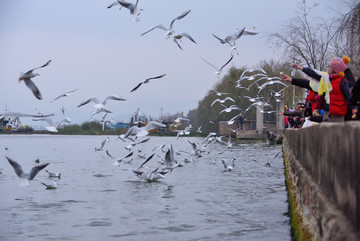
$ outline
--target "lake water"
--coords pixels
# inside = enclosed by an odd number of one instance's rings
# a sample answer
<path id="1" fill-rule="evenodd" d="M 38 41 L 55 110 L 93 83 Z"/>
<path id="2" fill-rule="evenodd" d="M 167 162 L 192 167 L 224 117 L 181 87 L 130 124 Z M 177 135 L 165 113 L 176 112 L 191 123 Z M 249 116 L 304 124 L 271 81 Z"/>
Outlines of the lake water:
<path id="1" fill-rule="evenodd" d="M 134 147 L 134 158 L 130 164 L 121 163 L 119 167 L 114 167 L 113 162 L 104 151 L 94 151 L 100 144 L 105 136 L 16 135 L 0 135 L 0 167 L 3 171 L 0 175 L 0 240 L 233 240 L 292 240 L 289 223 L 287 195 L 284 180 L 283 160 L 280 145 L 269 145 L 265 142 L 254 142 L 234 141 L 231 149 L 217 142 L 207 147 L 208 153 L 199 158 L 182 152 L 174 157 L 178 160 L 192 158 L 194 162 L 175 169 L 158 182 L 148 183 L 138 178 L 132 171 L 145 161 L 136 154 L 149 156 L 156 145 L 172 143 L 175 151 L 192 151 L 188 140 L 201 143 L 204 138 L 186 137 L 153 137 L 147 142 Z M 61 177 L 57 189 L 47 190 L 40 182 L 52 183 L 44 169 L 31 181 L 28 187 L 20 185 L 20 180 L 4 156 L 12 158 L 21 164 L 25 170 L 30 170 L 32 166 L 36 165 L 35 160 L 39 158 L 41 162 L 50 162 L 46 169 L 51 172 L 61 172 Z M 115 136 L 110 136 L 110 142 L 104 146 L 113 156 L 124 157 L 129 152 L 124 148 L 125 144 Z M 159 166 L 165 153 L 158 149 L 154 157 L 145 165 L 154 168 Z M 230 161 L 232 157 L 236 158 L 234 171 L 225 173 L 221 158 Z"/>

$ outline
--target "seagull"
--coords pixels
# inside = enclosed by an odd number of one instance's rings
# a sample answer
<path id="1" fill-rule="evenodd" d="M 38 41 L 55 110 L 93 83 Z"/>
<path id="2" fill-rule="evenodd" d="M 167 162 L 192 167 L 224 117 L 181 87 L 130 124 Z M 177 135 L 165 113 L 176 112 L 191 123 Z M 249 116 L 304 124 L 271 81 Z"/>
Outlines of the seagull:
<path id="1" fill-rule="evenodd" d="M 259 33 L 248 30 L 245 30 L 245 26 L 242 30 L 236 29 L 234 33 L 230 35 L 229 35 L 224 39 L 223 39 L 219 37 L 214 34 L 212 34 L 214 37 L 220 41 L 220 43 L 224 44 L 226 43 L 230 45 L 233 52 L 235 49 L 238 55 L 239 54 L 237 51 L 235 43 L 237 39 L 238 39 L 243 35 L 255 35 Z"/>
<path id="2" fill-rule="evenodd" d="M 169 28 L 164 27 L 162 24 L 156 25 L 150 28 L 150 29 L 140 35 L 142 36 L 151 31 L 157 28 L 161 29 L 167 32 L 164 34 L 166 35 L 166 39 L 168 39 L 175 31 L 173 29 L 173 25 L 176 20 L 180 20 L 181 19 L 191 12 L 191 10 L 188 10 L 184 12 L 171 21 L 170 26 Z"/>
<path id="3" fill-rule="evenodd" d="M 106 7 L 109 9 L 113 7 L 114 6 L 120 5 L 120 8 L 119 9 L 123 8 L 121 7 L 123 6 L 119 3 L 123 1 L 122 0 L 118 0 L 116 1 L 115 1 L 111 4 L 108 6 Z"/>
<path id="4" fill-rule="evenodd" d="M 141 82 L 134 88 L 129 92 L 132 92 L 136 90 L 143 84 L 149 83 L 150 81 L 150 80 L 154 79 L 158 79 L 163 77 L 167 74 L 163 74 L 155 77 L 151 77 L 146 79 Z"/>
<path id="5" fill-rule="evenodd" d="M 181 50 L 183 50 L 179 43 L 180 41 L 181 43 L 181 39 L 184 37 L 188 38 L 189 40 L 196 44 L 196 41 L 188 34 L 184 32 L 184 33 L 179 34 L 174 36 L 173 39 L 174 41 Z"/>
<path id="6" fill-rule="evenodd" d="M 218 78 L 220 78 L 220 75 L 222 70 L 226 65 L 230 63 L 233 58 L 233 56 L 231 56 L 229 60 L 222 66 L 220 66 L 222 67 L 218 69 L 218 68 L 207 61 L 205 59 L 201 58 L 202 60 L 217 70 L 214 72 L 216 73 Z"/>
<path id="7" fill-rule="evenodd" d="M 201 131 L 202 126 L 199 126 L 196 132 L 198 133 L 202 133 L 202 129 Z"/>
<path id="8" fill-rule="evenodd" d="M 8 157 L 6 157 L 8 161 L 13 168 L 16 174 L 19 178 L 24 179 L 27 181 L 33 180 L 34 177 L 43 169 L 48 165 L 50 164 L 48 163 L 44 163 L 33 167 L 29 173 L 24 172 L 20 164 L 14 160 Z M 26 184 L 28 187 L 28 182 Z"/>
<path id="9" fill-rule="evenodd" d="M 240 81 L 245 77 L 243 76 L 247 73 L 251 73 L 255 71 L 261 72 L 262 74 L 267 75 L 266 71 L 264 69 L 260 68 L 256 68 L 252 69 L 248 69 L 244 70 L 239 79 L 237 82 L 237 83 L 239 82 L 240 84 Z"/>
<path id="10" fill-rule="evenodd" d="M 229 107 L 224 106 L 226 105 L 220 104 L 226 108 L 221 111 L 220 112 L 218 115 L 218 116 L 224 112 L 228 113 L 234 110 L 241 110 L 241 108 L 235 105 L 232 105 Z"/>
<path id="11" fill-rule="evenodd" d="M 189 140 L 188 141 L 192 147 L 196 156 L 201 157 L 202 157 L 202 153 L 206 151 L 205 150 L 198 147 L 196 143 Z"/>
<path id="12" fill-rule="evenodd" d="M 5 118 L 5 117 L 9 118 L 13 118 L 30 117 L 36 118 L 49 117 L 54 116 L 54 114 L 46 114 L 48 115 L 39 114 L 41 115 L 26 114 L 18 112 L 7 112 L 3 113 L 0 113 L 0 118 Z"/>
<path id="13" fill-rule="evenodd" d="M 147 138 L 143 140 L 135 140 L 133 141 L 124 148 L 127 149 L 129 152 L 135 145 L 139 144 L 144 143 L 150 140 L 150 138 Z"/>
<path id="14" fill-rule="evenodd" d="M 231 93 L 225 93 L 219 92 L 215 90 L 211 90 L 215 92 L 217 96 L 221 97 L 223 95 L 227 95 Z"/>
<path id="15" fill-rule="evenodd" d="M 192 130 L 192 125 L 190 125 L 184 128 L 186 129 L 183 130 L 174 130 L 172 131 L 177 132 L 177 139 L 178 139 L 180 135 L 189 135 L 190 133 L 191 128 Z"/>
<path id="16" fill-rule="evenodd" d="M 163 178 L 165 178 L 164 176 L 167 172 L 162 171 L 158 171 L 158 168 L 155 169 L 151 171 L 139 170 L 133 170 L 134 173 L 139 177 L 148 182 L 154 182 L 158 181 Z"/>
<path id="17" fill-rule="evenodd" d="M 98 98 L 96 97 L 91 97 L 81 102 L 77 107 L 80 107 L 87 104 L 91 102 L 93 102 L 95 103 L 94 107 L 97 108 L 92 114 L 92 116 L 101 112 L 109 113 L 113 113 L 111 111 L 105 108 L 105 106 L 108 100 L 126 101 L 126 99 L 118 96 L 116 95 L 111 95 L 107 97 L 106 97 L 103 102 L 100 102 Z"/>
<path id="18" fill-rule="evenodd" d="M 131 152 L 127 155 L 123 157 L 119 158 L 114 156 L 110 154 L 108 150 L 106 150 L 106 154 L 112 159 L 115 160 L 113 165 L 117 167 L 123 160 L 133 155 L 133 152 Z"/>
<path id="19" fill-rule="evenodd" d="M 212 107 L 215 103 L 219 102 L 219 103 L 223 104 L 228 100 L 233 101 L 231 102 L 236 102 L 230 97 L 226 97 L 225 99 L 221 100 L 222 99 L 217 99 L 214 101 L 213 102 L 210 106 Z"/>
<path id="20" fill-rule="evenodd" d="M 123 0 L 118 0 L 118 2 L 121 6 L 126 8 L 129 9 L 131 15 L 133 15 L 133 18 L 131 19 L 135 19 L 137 23 L 138 22 L 141 20 L 137 17 L 142 13 L 140 12 L 144 10 L 140 8 L 138 8 L 138 1 L 140 0 L 136 0 L 136 1 L 135 5 L 131 3 L 129 3 Z"/>
<path id="21" fill-rule="evenodd" d="M 280 84 L 285 86 L 288 87 L 286 84 L 279 80 L 272 80 L 268 82 L 266 82 L 260 86 L 259 87 L 258 95 L 266 86 L 274 84 Z M 276 78 L 278 77 L 273 77 Z"/>
<path id="22" fill-rule="evenodd" d="M 95 146 L 95 151 L 102 151 L 105 144 L 109 142 L 110 142 L 110 138 L 108 137 L 104 138 L 103 139 L 103 140 L 101 144 L 100 148 L 96 148 Z"/>
<path id="23" fill-rule="evenodd" d="M 55 178 L 60 179 L 61 177 L 61 173 L 53 173 L 45 169 L 45 170 L 48 174 L 50 179 L 51 178 Z"/>
<path id="24" fill-rule="evenodd" d="M 240 115 L 241 114 L 238 114 L 236 115 L 228 121 L 227 122 L 228 125 L 232 125 L 235 121 Z"/>
<path id="25" fill-rule="evenodd" d="M 50 126 L 44 127 L 50 132 L 51 132 L 55 133 L 59 131 L 57 129 L 64 123 L 70 123 L 72 122 L 70 118 L 66 117 L 68 118 L 66 118 L 59 122 L 56 123 L 55 124 L 51 118 L 47 118 L 31 119 L 34 121 L 43 121 L 47 122 Z"/>
<path id="26" fill-rule="evenodd" d="M 51 103 L 58 99 L 62 97 L 65 97 L 70 95 L 70 93 L 72 93 L 78 90 L 79 89 L 74 89 L 76 90 L 72 90 L 60 95 L 53 100 L 48 103 Z"/>
<path id="27" fill-rule="evenodd" d="M 226 160 L 222 159 L 222 162 L 224 166 L 225 170 L 226 171 L 230 172 L 234 169 L 235 165 L 235 158 L 232 158 L 231 163 L 228 164 Z"/>
<path id="28" fill-rule="evenodd" d="M 50 189 L 48 190 L 52 189 L 56 189 L 57 188 L 57 184 L 54 180 L 52 184 L 47 184 L 42 182 L 40 183 L 46 187 L 46 189 Z"/>
<path id="29" fill-rule="evenodd" d="M 40 100 L 42 99 L 42 96 L 38 88 L 34 83 L 31 78 L 41 75 L 37 73 L 33 73 L 34 70 L 42 68 L 47 66 L 52 61 L 50 60 L 41 66 L 30 70 L 25 73 L 21 73 L 21 74 L 18 80 L 20 83 L 22 79 L 23 80 L 28 88 L 32 91 L 35 97 Z"/>
<path id="30" fill-rule="evenodd" d="M 152 121 L 150 121 L 146 126 L 142 127 L 133 126 L 125 133 L 123 137 L 126 138 L 127 138 L 131 135 L 135 135 L 138 137 L 140 137 L 148 135 L 150 130 L 162 128 L 166 127 L 166 125 L 158 122 Z"/>
<path id="31" fill-rule="evenodd" d="M 89 103 L 92 102 L 97 103 L 93 106 L 99 109 L 103 108 L 106 104 L 108 100 L 116 100 L 121 101 L 125 101 L 127 100 L 123 98 L 116 95 L 111 95 L 107 97 L 106 97 L 103 102 L 102 101 L 101 103 L 97 97 L 90 97 L 87 99 L 81 102 L 77 107 L 80 107 Z"/>
<path id="32" fill-rule="evenodd" d="M 266 131 L 267 136 L 267 140 L 269 144 L 275 144 L 276 142 L 276 138 L 277 136 L 275 132 L 271 131 Z"/>
<path id="33" fill-rule="evenodd" d="M 168 170 L 172 171 L 174 168 L 178 167 L 178 163 L 176 163 L 174 156 L 174 152 L 173 148 L 171 144 L 169 144 L 169 146 L 168 150 L 165 155 L 165 162 L 164 160 L 165 165 L 165 169 Z"/>

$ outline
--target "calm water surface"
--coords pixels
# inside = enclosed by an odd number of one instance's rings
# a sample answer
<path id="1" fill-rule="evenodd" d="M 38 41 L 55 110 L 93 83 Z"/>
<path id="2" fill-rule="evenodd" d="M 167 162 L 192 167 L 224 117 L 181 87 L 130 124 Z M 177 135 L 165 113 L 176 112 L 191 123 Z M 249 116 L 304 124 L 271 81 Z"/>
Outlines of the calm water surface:
<path id="1" fill-rule="evenodd" d="M 192 151 L 189 140 L 201 143 L 203 138 L 152 137 L 149 141 L 133 148 L 135 155 L 131 164 L 120 163 L 120 167 L 114 167 L 113 162 L 104 151 L 94 152 L 95 147 L 99 147 L 104 136 L 4 135 L 0 135 L 0 166 L 3 170 L 0 176 L 0 240 L 291 240 L 288 212 L 287 194 L 284 179 L 283 161 L 281 154 L 274 158 L 281 150 L 281 145 L 271 146 L 264 142 L 253 142 L 233 141 L 233 149 L 228 149 L 223 145 L 216 143 L 208 147 L 209 153 L 200 158 L 190 156 L 184 152 L 174 157 L 179 160 L 192 157 L 194 162 L 176 169 L 159 182 L 149 183 L 140 180 L 131 170 L 137 168 L 144 160 L 137 156 L 139 148 L 147 156 L 153 153 L 152 149 L 159 144 L 172 144 L 175 151 Z M 10 157 L 19 162 L 25 170 L 30 170 L 38 157 L 41 162 L 50 162 L 46 169 L 52 172 L 60 172 L 62 175 L 56 190 L 48 190 L 39 182 L 52 183 L 44 169 L 30 183 L 28 187 L 21 186 L 20 181 L 4 156 Z M 114 156 L 122 157 L 128 153 L 123 142 L 114 136 L 110 136 L 111 141 L 104 146 Z M 220 158 L 230 160 L 233 156 L 237 159 L 234 172 L 225 172 Z M 160 150 L 156 150 L 157 155 L 148 163 L 149 167 L 157 167 L 165 154 Z M 270 167 L 265 165 L 270 161 Z"/>

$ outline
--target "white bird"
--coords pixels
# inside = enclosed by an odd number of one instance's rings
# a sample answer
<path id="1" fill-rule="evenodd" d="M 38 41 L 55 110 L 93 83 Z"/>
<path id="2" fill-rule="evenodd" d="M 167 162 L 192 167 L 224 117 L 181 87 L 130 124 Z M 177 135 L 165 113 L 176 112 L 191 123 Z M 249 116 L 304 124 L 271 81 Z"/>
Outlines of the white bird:
<path id="1" fill-rule="evenodd" d="M 241 108 L 235 105 L 232 105 L 229 107 L 224 106 L 226 105 L 220 104 L 226 108 L 224 109 L 223 110 L 219 112 L 218 116 L 222 114 L 224 112 L 228 113 L 234 110 L 241 110 Z"/>
<path id="2" fill-rule="evenodd" d="M 106 143 L 110 142 L 110 138 L 108 137 L 104 138 L 103 139 L 103 140 L 101 144 L 100 148 L 96 148 L 95 146 L 95 151 L 102 151 L 104 146 L 105 146 Z"/>
<path id="3" fill-rule="evenodd" d="M 212 106 L 216 103 L 218 102 L 222 104 L 223 104 L 228 100 L 233 101 L 231 102 L 236 102 L 230 97 L 226 97 L 226 98 L 222 100 L 220 99 L 218 99 L 214 100 L 212 104 L 210 105 Z"/>
<path id="4" fill-rule="evenodd" d="M 199 157 L 201 157 L 204 155 L 201 153 L 205 152 L 205 149 L 204 149 L 200 147 L 198 147 L 198 145 L 196 143 L 189 140 L 188 141 L 192 147 L 195 155 Z"/>
<path id="5" fill-rule="evenodd" d="M 126 8 L 129 9 L 131 15 L 133 15 L 133 18 L 131 19 L 135 19 L 137 23 L 138 22 L 141 20 L 138 17 L 144 9 L 138 8 L 138 1 L 140 0 L 136 0 L 136 1 L 135 5 L 131 3 L 129 3 L 123 0 L 118 0 L 118 2 L 121 6 Z"/>
<path id="6" fill-rule="evenodd" d="M 60 98 L 63 97 L 69 96 L 70 94 L 78 90 L 79 89 L 74 89 L 76 90 L 72 90 L 60 95 L 53 100 L 48 103 L 51 103 Z"/>
<path id="7" fill-rule="evenodd" d="M 41 75 L 37 73 L 33 73 L 34 70 L 42 68 L 47 66 L 51 61 L 50 59 L 48 62 L 41 66 L 30 70 L 25 73 L 21 73 L 21 74 L 18 80 L 20 82 L 23 80 L 28 88 L 30 89 L 35 97 L 40 100 L 42 99 L 42 96 L 38 88 L 34 83 L 31 78 Z"/>
<path id="8" fill-rule="evenodd" d="M 248 69 L 244 70 L 239 79 L 237 82 L 240 82 L 244 77 L 246 73 L 251 73 L 255 71 L 261 72 L 262 74 L 267 75 L 266 71 L 264 69 L 260 68 L 256 68 L 252 69 Z"/>
<path id="9" fill-rule="evenodd" d="M 45 170 L 48 174 L 50 179 L 51 178 L 55 178 L 60 179 L 61 177 L 61 173 L 53 173 L 45 169 Z"/>
<path id="10" fill-rule="evenodd" d="M 232 125 L 235 121 L 240 115 L 241 114 L 238 114 L 236 115 L 228 121 L 227 122 L 228 125 Z"/>
<path id="11" fill-rule="evenodd" d="M 215 92 L 216 95 L 220 97 L 223 95 L 228 95 L 231 93 L 225 93 L 214 90 L 211 91 Z"/>
<path id="12" fill-rule="evenodd" d="M 235 158 L 232 158 L 231 163 L 227 163 L 227 161 L 223 159 L 222 160 L 223 166 L 224 164 L 225 171 L 231 172 L 234 168 L 235 166 Z"/>
<path id="13" fill-rule="evenodd" d="M 3 112 L 5 113 L 0 113 L 0 119 L 5 118 L 13 118 L 30 117 L 36 118 L 49 117 L 54 116 L 54 114 L 46 114 L 48 115 L 39 114 L 41 115 L 26 114 L 18 112 Z"/>
<path id="14" fill-rule="evenodd" d="M 136 90 L 143 84 L 149 83 L 150 81 L 150 80 L 154 79 L 158 79 L 163 77 L 167 74 L 162 74 L 162 75 L 154 77 L 151 77 L 146 79 L 141 82 L 134 88 L 129 92 L 132 92 Z"/>
<path id="15" fill-rule="evenodd" d="M 40 183 L 46 187 L 46 189 L 50 189 L 48 190 L 52 189 L 56 189 L 57 188 L 57 184 L 54 180 L 52 184 L 47 184 L 43 182 Z"/>
<path id="16" fill-rule="evenodd" d="M 124 134 L 124 138 L 126 138 L 130 136 L 131 135 L 135 135 L 138 137 L 140 137 L 148 135 L 151 130 L 162 128 L 166 127 L 166 125 L 158 122 L 152 121 L 150 121 L 146 126 L 142 127 L 133 126 Z"/>
<path id="17" fill-rule="evenodd" d="M 285 86 L 288 87 L 286 84 L 279 80 L 273 80 L 266 82 L 260 86 L 259 87 L 258 95 L 266 86 L 274 84 L 280 84 Z M 278 77 L 273 77 L 276 78 Z"/>
<path id="18" fill-rule="evenodd" d="M 239 54 L 237 51 L 236 45 L 236 40 L 240 38 L 243 35 L 255 35 L 259 33 L 248 30 L 245 30 L 245 26 L 242 30 L 236 29 L 234 33 L 230 35 L 229 35 L 223 39 L 219 37 L 214 34 L 212 34 L 214 37 L 220 41 L 220 43 L 224 44 L 226 43 L 230 45 L 233 52 L 235 49 L 238 55 Z"/>
<path id="19" fill-rule="evenodd" d="M 90 97 L 87 99 L 81 102 L 77 107 L 80 107 L 87 104 L 91 102 L 93 102 L 95 103 L 94 107 L 99 108 L 97 109 L 103 108 L 106 104 L 108 100 L 126 101 L 127 100 L 123 98 L 116 95 L 112 95 L 107 97 L 106 97 L 103 102 L 102 101 L 101 103 L 97 97 Z"/>
<path id="20" fill-rule="evenodd" d="M 201 131 L 202 126 L 199 126 L 196 132 L 198 133 L 202 133 L 202 129 Z"/>
<path id="21" fill-rule="evenodd" d="M 106 150 L 106 154 L 112 159 L 115 160 L 113 165 L 115 166 L 119 166 L 119 164 L 127 158 L 133 155 L 133 152 L 131 152 L 125 156 L 120 158 L 114 156 L 110 154 L 108 150 Z"/>
<path id="22" fill-rule="evenodd" d="M 169 28 L 164 27 L 162 24 L 156 25 L 150 28 L 150 29 L 140 35 L 142 36 L 151 31 L 157 28 L 161 29 L 165 31 L 166 31 L 165 35 L 167 39 L 175 32 L 173 29 L 173 25 L 176 20 L 180 20 L 181 19 L 191 12 L 191 10 L 188 10 L 184 12 L 171 21 L 170 26 Z"/>
<path id="23" fill-rule="evenodd" d="M 183 130 L 174 130 L 172 131 L 177 132 L 177 139 L 178 139 L 180 135 L 189 135 L 190 133 L 191 128 L 192 130 L 192 125 L 190 125 L 184 128 L 186 129 Z"/>
<path id="24" fill-rule="evenodd" d="M 185 37 L 189 39 L 191 41 L 196 44 L 196 41 L 188 34 L 184 32 L 184 33 L 179 34 L 174 36 L 173 39 L 174 41 L 181 50 L 183 50 L 179 42 L 181 42 L 182 38 Z"/>
<path id="25" fill-rule="evenodd" d="M 131 139 L 131 143 L 126 146 L 125 145 L 125 149 L 127 149 L 129 151 L 135 146 L 139 144 L 144 143 L 150 140 L 150 138 L 147 138 L 143 140 L 136 140 L 132 141 Z"/>
<path id="26" fill-rule="evenodd" d="M 8 157 L 6 157 L 8 161 L 13 168 L 16 174 L 19 178 L 24 179 L 27 181 L 33 180 L 34 177 L 43 169 L 48 165 L 50 164 L 48 163 L 44 163 L 33 167 L 29 173 L 24 172 L 20 164 L 14 160 Z M 26 185 L 28 185 L 28 182 L 26 182 Z"/>
<path id="27" fill-rule="evenodd" d="M 113 113 L 111 111 L 105 108 L 105 106 L 108 100 L 126 101 L 126 99 L 118 96 L 116 95 L 111 95 L 107 97 L 106 97 L 103 102 L 100 102 L 98 98 L 96 97 L 91 97 L 81 102 L 77 107 L 80 107 L 87 104 L 91 102 L 93 102 L 95 103 L 94 107 L 97 108 L 92 114 L 92 116 L 101 112 L 109 113 Z"/>
<path id="28" fill-rule="evenodd" d="M 218 78 L 220 78 L 220 75 L 223 69 L 226 65 L 230 63 L 233 58 L 233 56 L 231 56 L 229 60 L 222 66 L 219 68 L 218 68 L 207 61 L 205 59 L 201 58 L 204 62 L 216 69 L 215 73 L 216 73 Z"/>
<path id="29" fill-rule="evenodd" d="M 133 170 L 134 173 L 139 177 L 144 180 L 148 182 L 155 182 L 160 180 L 161 179 L 165 178 L 164 175 L 168 172 L 166 171 L 158 171 L 158 168 L 155 169 L 151 171 L 143 170 Z"/>
<path id="30" fill-rule="evenodd" d="M 54 121 L 50 118 L 46 118 L 32 119 L 34 121 L 43 121 L 47 122 L 50 126 L 44 127 L 50 132 L 54 132 L 54 133 L 58 132 L 58 128 L 64 123 L 70 123 L 72 122 L 70 118 L 67 117 L 59 122 L 52 122 Z"/>
<path id="31" fill-rule="evenodd" d="M 178 163 L 176 161 L 174 157 L 174 152 L 173 147 L 170 143 L 169 146 L 168 150 L 165 154 L 165 159 L 164 163 L 165 165 L 165 169 L 168 170 L 172 171 L 174 168 L 178 167 Z"/>

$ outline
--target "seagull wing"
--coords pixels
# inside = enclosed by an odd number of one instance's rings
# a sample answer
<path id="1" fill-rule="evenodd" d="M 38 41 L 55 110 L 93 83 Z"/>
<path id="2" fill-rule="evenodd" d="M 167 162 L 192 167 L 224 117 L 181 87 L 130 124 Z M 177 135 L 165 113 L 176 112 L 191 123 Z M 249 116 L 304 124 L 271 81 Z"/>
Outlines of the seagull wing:
<path id="1" fill-rule="evenodd" d="M 220 99 L 216 99 L 216 101 L 215 99 L 211 105 L 212 106 L 216 103 L 220 101 Z"/>
<path id="2" fill-rule="evenodd" d="M 139 167 L 138 169 L 139 169 L 148 162 L 150 161 L 155 154 L 154 152 L 153 154 L 146 159 Z"/>
<path id="3" fill-rule="evenodd" d="M 230 63 L 233 58 L 233 56 L 231 56 L 231 58 L 219 69 L 221 70 L 228 64 Z"/>
<path id="4" fill-rule="evenodd" d="M 164 74 L 157 76 L 148 78 L 143 81 L 144 82 L 146 83 L 150 81 L 148 80 L 157 79 L 164 77 L 166 74 Z"/>
<path id="5" fill-rule="evenodd" d="M 166 127 L 166 125 L 158 122 L 153 121 L 149 121 L 145 128 L 148 131 L 155 129 L 157 129 Z"/>
<path id="6" fill-rule="evenodd" d="M 119 4 L 124 7 L 130 9 L 128 10 L 133 11 L 135 7 L 135 5 L 131 3 L 124 1 L 119 1 Z"/>
<path id="7" fill-rule="evenodd" d="M 28 180 L 32 180 L 38 173 L 48 165 L 50 164 L 48 163 L 43 163 L 45 164 L 41 164 L 36 166 L 32 168 L 29 175 Z"/>
<path id="8" fill-rule="evenodd" d="M 100 102 L 97 97 L 91 97 L 81 102 L 78 106 L 79 107 L 80 107 L 91 102 L 96 102 L 94 103 L 99 104 Z"/>
<path id="9" fill-rule="evenodd" d="M 181 50 L 183 50 L 180 44 L 179 43 L 177 38 L 175 37 L 174 36 L 173 40 Z"/>
<path id="10" fill-rule="evenodd" d="M 105 99 L 102 103 L 104 106 L 108 100 L 114 100 L 121 101 L 125 101 L 127 100 L 123 98 L 116 95 L 112 95 L 105 98 Z"/>
<path id="11" fill-rule="evenodd" d="M 39 69 L 45 67 L 51 63 L 51 60 L 48 60 L 45 64 L 39 67 L 29 70 L 28 73 L 33 71 L 37 69 Z"/>
<path id="12" fill-rule="evenodd" d="M 220 41 L 220 43 L 224 44 L 228 42 L 226 41 L 223 39 L 222 39 L 214 34 L 212 34 L 214 37 Z"/>
<path id="13" fill-rule="evenodd" d="M 107 149 L 106 152 L 106 154 L 112 159 L 117 159 L 117 158 L 109 153 Z"/>
<path id="14" fill-rule="evenodd" d="M 165 31 L 168 31 L 168 29 L 161 24 L 154 26 L 150 28 L 150 29 L 140 35 L 142 36 L 153 30 L 157 28 L 161 29 Z"/>
<path id="15" fill-rule="evenodd" d="M 8 161 L 13 168 L 17 176 L 20 178 L 24 177 L 25 174 L 20 164 L 12 159 L 8 157 L 6 157 Z"/>
<path id="16" fill-rule="evenodd" d="M 223 163 L 225 169 L 227 169 L 227 165 L 228 167 L 226 160 L 222 159 L 222 163 Z"/>
<path id="17" fill-rule="evenodd" d="M 205 59 L 201 58 L 204 62 L 208 64 L 217 70 L 218 70 L 218 68 L 207 61 Z"/>
<path id="18" fill-rule="evenodd" d="M 176 20 L 180 20 L 181 19 L 191 12 L 191 10 L 188 10 L 184 12 L 171 21 L 170 28 L 171 29 L 173 25 Z"/>
<path id="19" fill-rule="evenodd" d="M 130 92 L 132 92 L 138 89 L 143 83 L 144 82 L 140 82 L 137 86 L 133 88 Z"/>
<path id="20" fill-rule="evenodd" d="M 32 92 L 35 97 L 40 100 L 42 99 L 42 96 L 38 88 L 30 78 L 25 78 L 24 81 L 26 85 Z"/>
<path id="21" fill-rule="evenodd" d="M 190 35 L 185 32 L 181 34 L 180 35 L 187 38 L 194 43 L 196 43 L 196 42 Z"/>

